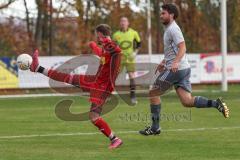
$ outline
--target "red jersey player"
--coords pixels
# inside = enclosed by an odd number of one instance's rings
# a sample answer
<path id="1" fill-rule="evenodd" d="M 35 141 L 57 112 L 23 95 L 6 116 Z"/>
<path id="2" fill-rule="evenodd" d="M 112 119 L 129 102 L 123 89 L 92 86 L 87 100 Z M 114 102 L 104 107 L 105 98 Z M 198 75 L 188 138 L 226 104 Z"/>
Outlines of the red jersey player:
<path id="1" fill-rule="evenodd" d="M 112 41 L 110 37 L 111 33 L 111 29 L 108 25 L 104 24 L 100 24 L 100 25 L 96 27 L 95 32 L 99 43 L 101 44 L 101 48 L 94 42 L 90 42 L 89 46 L 97 56 L 101 57 L 100 65 L 96 75 L 75 75 L 63 73 L 59 72 L 55 70 L 50 70 L 43 67 L 39 65 L 38 58 L 38 51 L 36 50 L 33 55 L 33 61 L 30 68 L 31 71 L 41 73 L 46 76 L 54 80 L 63 82 L 77 86 L 81 87 L 84 91 L 88 91 L 90 94 L 91 109 L 90 107 L 89 117 L 92 123 L 106 136 L 110 139 L 111 143 L 109 147 L 111 149 L 117 148 L 123 143 L 121 139 L 115 136 L 107 123 L 103 119 L 100 115 L 102 110 L 102 107 L 108 97 L 114 89 L 116 79 L 119 72 L 120 67 L 121 55 L 121 49 Z"/>

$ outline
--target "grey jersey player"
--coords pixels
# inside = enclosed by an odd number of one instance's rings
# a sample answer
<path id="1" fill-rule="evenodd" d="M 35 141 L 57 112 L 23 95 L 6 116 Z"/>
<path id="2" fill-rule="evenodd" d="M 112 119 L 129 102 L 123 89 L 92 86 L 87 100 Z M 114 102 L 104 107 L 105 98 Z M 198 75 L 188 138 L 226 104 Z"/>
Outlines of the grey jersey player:
<path id="1" fill-rule="evenodd" d="M 158 66 L 156 71 L 160 73 L 158 77 L 155 81 L 153 87 L 150 91 L 150 105 L 151 113 L 152 125 L 148 127 L 143 130 L 139 131 L 140 134 L 145 135 L 153 135 L 160 134 L 161 130 L 160 124 L 159 122 L 160 118 L 161 104 L 160 96 L 165 93 L 163 92 L 174 86 L 180 100 L 183 106 L 187 107 L 206 108 L 216 108 L 222 113 L 225 118 L 229 118 L 229 110 L 226 104 L 221 99 L 213 100 L 200 96 L 192 97 L 191 90 L 191 85 L 190 81 L 191 69 L 187 59 L 186 52 L 186 46 L 184 38 L 182 32 L 180 28 L 177 24 L 175 20 L 178 16 L 178 11 L 176 6 L 172 4 L 164 4 L 162 7 L 161 15 L 160 17 L 162 22 L 165 27 L 164 38 L 164 58 L 162 62 Z"/>
<path id="2" fill-rule="evenodd" d="M 165 66 L 167 69 L 171 69 L 172 65 L 176 60 L 177 55 L 179 51 L 178 45 L 184 42 L 185 41 L 181 30 L 180 28 L 174 20 L 172 23 L 167 25 L 165 29 L 164 36 L 164 54 Z M 188 62 L 186 54 L 184 53 L 178 63 L 179 63 L 178 70 L 182 70 L 185 69 L 190 68 L 190 66 Z"/>

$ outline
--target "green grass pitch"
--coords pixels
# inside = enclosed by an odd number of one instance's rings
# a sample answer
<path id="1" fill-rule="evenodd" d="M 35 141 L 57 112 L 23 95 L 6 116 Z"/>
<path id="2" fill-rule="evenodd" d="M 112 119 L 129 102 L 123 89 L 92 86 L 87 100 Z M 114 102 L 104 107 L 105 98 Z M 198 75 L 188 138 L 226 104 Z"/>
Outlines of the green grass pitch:
<path id="1" fill-rule="evenodd" d="M 104 115 L 105 120 L 108 122 L 117 135 L 123 139 L 124 143 L 121 148 L 110 151 L 108 148 L 109 142 L 107 138 L 100 134 L 96 134 L 97 130 L 89 121 L 81 122 L 68 122 L 58 119 L 55 114 L 55 104 L 60 100 L 69 98 L 76 100 L 71 110 L 75 113 L 86 111 L 89 105 L 87 101 L 81 98 L 75 97 L 16 98 L 6 99 L 0 99 L 0 160 L 99 160 L 157 160 L 161 159 L 172 160 L 240 160 L 240 109 L 239 105 L 240 101 L 238 87 L 231 87 L 229 92 L 225 93 L 208 91 L 199 93 L 194 92 L 194 95 L 201 95 L 213 98 L 220 96 L 224 97 L 231 111 L 229 119 L 225 119 L 216 109 L 187 109 L 182 107 L 175 94 L 171 93 L 163 97 L 162 122 L 162 135 L 145 137 L 137 134 L 138 130 L 144 128 L 149 122 L 149 104 L 147 99 L 143 98 L 139 98 L 139 104 L 135 107 L 127 106 L 122 100 L 117 108 L 108 114 Z M 88 135 L 83 133 L 94 133 Z"/>

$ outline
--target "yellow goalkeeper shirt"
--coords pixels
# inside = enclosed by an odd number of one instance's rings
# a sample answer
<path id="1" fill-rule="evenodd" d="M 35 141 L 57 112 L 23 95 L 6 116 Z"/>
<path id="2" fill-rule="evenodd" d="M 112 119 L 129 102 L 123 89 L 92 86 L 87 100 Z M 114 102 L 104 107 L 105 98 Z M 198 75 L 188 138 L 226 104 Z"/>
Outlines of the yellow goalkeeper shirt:
<path id="1" fill-rule="evenodd" d="M 127 56 L 131 55 L 134 51 L 134 41 L 137 41 L 135 42 L 140 43 L 141 41 L 139 34 L 134 30 L 130 28 L 129 27 L 127 31 L 124 31 L 126 32 L 120 30 L 114 33 L 113 36 L 113 40 L 117 42 L 117 43 L 120 47 L 122 49 L 122 53 L 126 56 Z"/>

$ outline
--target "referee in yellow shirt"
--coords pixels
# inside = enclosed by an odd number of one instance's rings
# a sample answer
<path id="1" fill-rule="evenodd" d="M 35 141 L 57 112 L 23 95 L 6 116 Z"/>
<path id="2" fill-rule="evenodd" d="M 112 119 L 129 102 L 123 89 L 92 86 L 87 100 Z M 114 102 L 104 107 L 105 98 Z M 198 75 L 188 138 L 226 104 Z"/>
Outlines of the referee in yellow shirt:
<path id="1" fill-rule="evenodd" d="M 121 17 L 120 22 L 120 30 L 114 33 L 113 38 L 118 44 L 122 50 L 123 56 L 122 54 L 121 71 L 125 68 L 123 67 L 125 67 L 129 76 L 130 82 L 130 96 L 132 104 L 136 105 L 137 103 L 137 101 L 135 91 L 136 88 L 134 79 L 135 67 L 135 57 L 138 52 L 138 51 L 141 46 L 141 40 L 139 35 L 136 31 L 129 27 L 129 21 L 127 17 Z"/>

